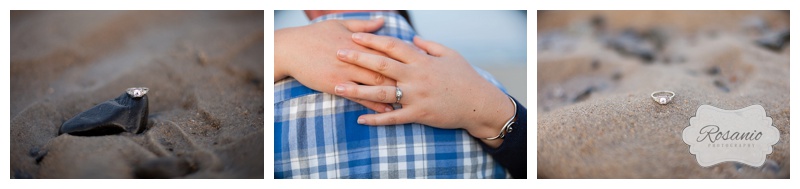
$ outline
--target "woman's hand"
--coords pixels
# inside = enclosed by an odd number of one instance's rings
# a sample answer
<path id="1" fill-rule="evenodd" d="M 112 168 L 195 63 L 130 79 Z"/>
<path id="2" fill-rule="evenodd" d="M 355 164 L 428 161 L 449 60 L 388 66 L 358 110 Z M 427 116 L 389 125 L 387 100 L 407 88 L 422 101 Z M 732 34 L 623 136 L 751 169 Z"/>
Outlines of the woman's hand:
<path id="1" fill-rule="evenodd" d="M 336 53 L 340 60 L 360 66 L 377 72 L 395 80 L 403 93 L 400 103 L 404 108 L 384 113 L 359 116 L 358 123 L 369 125 L 384 125 L 410 123 L 414 122 L 447 129 L 465 129 L 474 137 L 482 139 L 497 136 L 503 126 L 515 113 L 513 103 L 508 96 L 478 74 L 460 54 L 442 45 L 415 37 L 414 44 L 431 55 L 425 54 L 396 38 L 374 35 L 366 33 L 356 33 L 351 36 L 356 43 L 387 54 L 390 58 L 355 49 L 343 48 Z M 368 86 L 343 83 L 335 86 L 335 94 L 345 97 L 361 99 L 383 103 L 395 103 L 395 86 Z M 495 147 L 501 144 L 500 140 L 491 141 L 483 140 L 488 144 Z"/>
<path id="2" fill-rule="evenodd" d="M 350 64 L 338 60 L 333 52 L 341 48 L 357 49 L 361 51 L 382 54 L 354 43 L 350 38 L 353 32 L 370 32 L 380 29 L 383 25 L 383 19 L 376 19 L 372 20 L 331 20 L 300 27 L 283 29 L 275 31 L 275 64 L 274 83 L 290 75 L 309 88 L 319 91 L 333 94 L 334 85 L 342 83 L 351 84 L 362 84 L 380 86 L 395 86 L 395 81 L 389 78 L 385 78 L 382 74 Z M 391 110 L 391 106 L 387 104 L 353 98 L 348 98 L 378 112 L 384 112 Z"/>

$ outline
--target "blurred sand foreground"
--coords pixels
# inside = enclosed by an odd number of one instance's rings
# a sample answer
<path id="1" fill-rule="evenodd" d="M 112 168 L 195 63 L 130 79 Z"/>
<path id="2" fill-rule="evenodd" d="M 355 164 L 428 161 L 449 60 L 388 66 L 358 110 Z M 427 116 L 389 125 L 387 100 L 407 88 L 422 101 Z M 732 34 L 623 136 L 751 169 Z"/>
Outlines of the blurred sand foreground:
<path id="1" fill-rule="evenodd" d="M 538 112 L 537 129 L 538 177 L 543 178 L 789 178 L 789 149 L 789 48 L 788 39 L 789 13 L 782 11 L 538 11 L 537 108 Z M 734 110 L 757 104 L 762 106 L 780 132 L 780 139 L 762 167 L 751 167 L 740 163 L 726 162 L 706 168 L 699 166 L 694 155 L 689 153 L 689 146 L 682 141 L 681 134 L 698 107 L 705 104 L 728 110 Z M 671 90 L 678 94 L 669 105 L 659 105 L 650 98 L 650 93 L 659 90 Z M 786 31 L 786 44 L 773 49 L 756 42 Z"/>
<path id="2" fill-rule="evenodd" d="M 11 11 L 11 134 L 10 171 L 13 178 L 263 178 L 264 169 L 263 96 L 264 76 L 263 11 Z M 58 129 L 63 122 L 77 114 L 123 93 L 127 87 L 150 87 L 148 94 L 150 112 L 148 129 L 141 134 L 124 133 L 117 135 L 85 137 L 58 134 Z M 142 170 L 149 170 L 148 174 L 134 174 Z"/>

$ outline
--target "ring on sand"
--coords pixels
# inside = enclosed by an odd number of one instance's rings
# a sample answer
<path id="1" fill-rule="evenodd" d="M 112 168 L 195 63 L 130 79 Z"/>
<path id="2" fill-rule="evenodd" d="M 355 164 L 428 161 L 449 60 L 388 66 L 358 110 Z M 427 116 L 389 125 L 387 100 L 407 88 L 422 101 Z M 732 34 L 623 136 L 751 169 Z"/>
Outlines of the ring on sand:
<path id="1" fill-rule="evenodd" d="M 132 88 L 128 88 L 126 91 L 130 96 L 134 98 L 138 98 L 143 96 L 148 92 L 149 88 L 145 87 L 134 87 Z"/>
<path id="2" fill-rule="evenodd" d="M 662 105 L 669 103 L 675 95 L 675 93 L 671 91 L 656 91 L 651 94 L 652 99 Z"/>
<path id="3" fill-rule="evenodd" d="M 399 103 L 401 99 L 403 96 L 403 94 L 400 88 L 398 87 L 396 87 L 396 102 L 394 103 Z"/>

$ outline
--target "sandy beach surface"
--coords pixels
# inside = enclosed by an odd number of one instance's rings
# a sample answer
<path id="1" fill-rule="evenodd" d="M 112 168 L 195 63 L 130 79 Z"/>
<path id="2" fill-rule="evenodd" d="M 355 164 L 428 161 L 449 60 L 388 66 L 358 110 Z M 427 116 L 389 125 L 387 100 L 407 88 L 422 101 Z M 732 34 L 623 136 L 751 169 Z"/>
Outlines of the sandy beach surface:
<path id="1" fill-rule="evenodd" d="M 264 67 L 264 38 L 263 11 L 11 11 L 11 135 L 10 170 L 12 178 L 264 178 Z M 123 94 L 127 87 L 149 87 L 149 124 L 142 134 L 123 133 L 116 135 L 87 137 L 57 134 L 62 122 L 98 104 Z"/>
<path id="2" fill-rule="evenodd" d="M 775 50 L 757 44 L 758 40 L 781 31 L 788 31 L 790 13 L 779 11 L 538 11 L 537 130 L 538 178 L 789 178 L 790 163 L 789 96 L 789 54 L 788 33 L 786 44 Z M 780 139 L 762 167 L 753 167 L 735 162 L 726 162 L 702 168 L 680 136 L 700 105 L 709 105 L 728 110 L 736 110 L 752 105 L 762 105 L 780 133 Z M 661 106 L 649 97 L 652 91 L 671 90 L 677 94 L 671 103 Z M 608 44 L 614 40 L 629 40 L 643 50 L 625 53 Z M 634 38 L 619 39 L 626 31 L 644 37 L 638 41 Z"/>

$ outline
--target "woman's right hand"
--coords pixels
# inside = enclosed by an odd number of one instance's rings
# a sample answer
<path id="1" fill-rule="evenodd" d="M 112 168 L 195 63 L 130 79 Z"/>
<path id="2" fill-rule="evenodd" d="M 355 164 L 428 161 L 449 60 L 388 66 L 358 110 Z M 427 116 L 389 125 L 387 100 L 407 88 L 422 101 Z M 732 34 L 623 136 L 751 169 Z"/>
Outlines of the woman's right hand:
<path id="1" fill-rule="evenodd" d="M 516 105 L 505 93 L 478 74 L 472 66 L 457 52 L 440 44 L 415 37 L 414 44 L 425 52 L 418 51 L 412 46 L 396 38 L 365 33 L 356 33 L 351 37 L 359 44 L 385 53 L 389 56 L 381 56 L 352 49 L 340 49 L 337 56 L 340 60 L 378 72 L 396 80 L 397 86 L 379 86 L 344 84 L 335 86 L 335 94 L 346 97 L 386 103 L 399 102 L 403 108 L 380 114 L 367 114 L 359 116 L 358 123 L 368 125 L 391 125 L 409 123 L 419 123 L 445 129 L 464 129 L 472 136 L 480 139 L 490 147 L 498 147 L 503 140 L 489 140 L 485 138 L 497 137 L 503 127 L 515 114 Z M 402 90 L 402 98 L 398 101 L 394 94 L 398 88 Z"/>
<path id="2" fill-rule="evenodd" d="M 357 83 L 374 86 L 394 86 L 396 81 L 376 72 L 351 64 L 343 62 L 336 58 L 336 51 L 343 48 L 354 49 L 375 54 L 383 55 L 383 53 L 371 50 L 355 43 L 351 39 L 351 35 L 355 32 L 370 32 L 378 30 L 383 26 L 384 20 L 379 18 L 371 20 L 331 20 L 300 27 L 288 28 L 275 31 L 274 39 L 275 45 L 275 64 L 274 83 L 289 76 L 294 78 L 304 85 L 315 90 L 327 93 L 334 94 L 334 85 L 344 83 L 353 84 Z M 390 111 L 392 107 L 388 104 L 352 98 L 347 98 L 380 113 Z"/>

